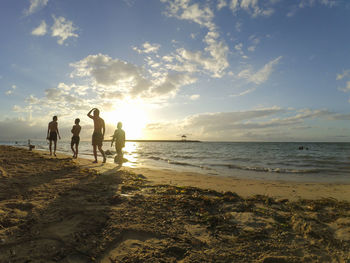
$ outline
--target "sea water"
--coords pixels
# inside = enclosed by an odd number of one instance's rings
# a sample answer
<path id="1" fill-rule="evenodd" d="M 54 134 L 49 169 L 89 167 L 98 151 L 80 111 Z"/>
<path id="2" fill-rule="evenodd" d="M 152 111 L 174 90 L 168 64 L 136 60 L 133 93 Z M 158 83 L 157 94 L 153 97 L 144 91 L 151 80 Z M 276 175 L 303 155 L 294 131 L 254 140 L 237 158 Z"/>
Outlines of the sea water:
<path id="1" fill-rule="evenodd" d="M 233 176 L 243 178 L 300 181 L 335 182 L 350 182 L 350 143 L 323 143 L 277 142 L 154 142 L 127 142 L 124 151 L 124 158 L 128 159 L 124 166 L 135 167 L 144 167 L 196 172 L 220 176 Z M 79 157 L 93 159 L 91 142 L 82 141 L 79 146 Z M 58 141 L 57 151 L 71 155 L 70 142 Z M 115 149 L 110 146 L 110 142 L 104 142 L 103 149 L 112 152 L 107 157 L 107 162 L 114 163 Z M 48 141 L 32 141 L 38 150 L 48 150 Z M 17 142 L 17 145 L 24 145 L 28 142 Z M 13 142 L 2 142 L 2 144 L 16 144 Z"/>

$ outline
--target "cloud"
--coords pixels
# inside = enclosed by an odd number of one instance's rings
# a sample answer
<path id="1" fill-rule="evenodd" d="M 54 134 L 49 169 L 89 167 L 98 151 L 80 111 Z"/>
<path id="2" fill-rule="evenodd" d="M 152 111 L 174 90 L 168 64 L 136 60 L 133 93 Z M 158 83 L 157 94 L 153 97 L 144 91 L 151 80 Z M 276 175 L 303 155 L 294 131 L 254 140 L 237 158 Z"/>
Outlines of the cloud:
<path id="1" fill-rule="evenodd" d="M 26 102 L 30 104 L 37 104 L 41 101 L 33 95 L 30 95 L 29 97 L 25 99 L 25 103 Z"/>
<path id="2" fill-rule="evenodd" d="M 49 0 L 30 0 L 30 5 L 28 9 L 23 12 L 27 15 L 30 15 L 36 12 L 47 5 L 48 1 Z"/>
<path id="3" fill-rule="evenodd" d="M 222 8 L 227 6 L 227 4 L 226 0 L 218 0 L 217 7 L 218 10 L 221 10 Z"/>
<path id="4" fill-rule="evenodd" d="M 347 81 L 346 84 L 347 85 L 343 88 L 339 88 L 340 91 L 346 92 L 350 92 L 350 81 Z"/>
<path id="5" fill-rule="evenodd" d="M 304 136 L 304 132 L 307 127 L 312 132 L 315 128 L 307 124 L 308 121 L 316 118 L 320 118 L 330 120 L 342 120 L 350 118 L 350 116 L 337 114 L 324 109 L 319 109 L 315 110 L 309 109 L 294 110 L 290 109 L 286 109 L 275 107 L 256 109 L 252 110 L 225 112 L 205 113 L 192 115 L 180 120 L 170 122 L 166 121 L 164 122 L 150 123 L 147 128 L 149 134 L 159 136 L 177 133 L 191 133 L 193 138 L 213 140 L 255 140 L 260 138 L 264 138 L 268 140 L 276 140 L 276 134 L 279 133 L 278 138 L 282 140 L 287 140 L 291 137 L 296 138 L 294 133 L 299 132 L 299 136 Z"/>
<path id="6" fill-rule="evenodd" d="M 78 29 L 74 26 L 72 21 L 67 20 L 63 17 L 62 16 L 57 18 L 53 15 L 54 24 L 51 28 L 52 33 L 52 37 L 57 37 L 58 39 L 57 43 L 61 45 L 65 42 L 64 41 L 71 37 L 79 37 L 77 36 L 79 35 L 74 32 Z"/>
<path id="7" fill-rule="evenodd" d="M 136 47 L 133 47 L 134 50 L 141 54 L 142 53 L 156 53 L 160 47 L 160 45 L 158 44 L 151 44 L 148 42 L 146 42 L 142 45 L 143 49 L 140 49 Z"/>
<path id="8" fill-rule="evenodd" d="M 17 88 L 16 85 L 12 85 L 10 89 L 5 92 L 6 95 L 10 95 L 13 94 L 14 90 Z"/>
<path id="9" fill-rule="evenodd" d="M 187 73 L 176 73 L 168 72 L 156 74 L 152 74 L 153 78 L 149 77 L 144 69 L 133 64 L 118 59 L 114 59 L 106 55 L 100 54 L 95 55 L 90 55 L 80 61 L 70 64 L 74 69 L 70 77 L 82 77 L 87 78 L 91 81 L 91 85 L 96 87 L 95 91 L 101 96 L 105 98 L 106 96 L 101 94 L 110 94 L 113 98 L 132 97 L 136 97 L 140 96 L 146 98 L 157 96 L 163 96 L 168 95 L 172 96 L 183 86 L 189 85 L 195 82 L 196 78 Z"/>
<path id="10" fill-rule="evenodd" d="M 111 91 L 124 93 L 128 95 L 136 96 L 150 89 L 152 83 L 143 76 L 143 69 L 133 64 L 117 59 L 113 59 L 106 55 L 98 54 L 96 55 L 90 55 L 80 61 L 70 64 L 74 69 L 74 70 L 70 77 L 90 77 L 93 85 L 107 88 Z"/>
<path id="11" fill-rule="evenodd" d="M 189 85 L 195 83 L 197 79 L 187 74 L 184 74 L 174 73 L 172 74 L 167 74 L 163 79 L 160 84 L 153 89 L 152 88 L 152 92 L 158 95 L 161 95 L 170 93 L 174 94 L 181 86 Z"/>
<path id="12" fill-rule="evenodd" d="M 350 69 L 346 69 L 348 70 L 343 70 L 343 72 L 339 74 L 337 74 L 336 79 L 336 80 L 340 81 L 339 80 L 347 79 L 346 84 L 345 82 L 345 87 L 343 88 L 339 88 L 337 89 L 343 92 L 350 92 Z"/>
<path id="13" fill-rule="evenodd" d="M 258 0 L 231 0 L 229 7 L 235 13 L 239 11 L 239 10 L 243 10 L 249 13 L 254 17 L 261 16 L 270 16 L 274 13 L 274 9 L 268 5 L 270 5 L 274 3 L 270 1 L 264 1 L 265 5 L 264 7 L 260 7 L 258 3 Z"/>
<path id="14" fill-rule="evenodd" d="M 291 17 L 295 15 L 299 9 L 310 7 L 312 7 L 318 4 L 319 5 L 325 6 L 331 8 L 337 5 L 337 1 L 335 0 L 302 0 L 298 3 L 300 4 L 293 5 L 290 9 L 291 9 L 287 14 L 288 17 Z"/>
<path id="15" fill-rule="evenodd" d="M 43 20 L 42 20 L 39 26 L 32 31 L 31 34 L 37 36 L 42 36 L 46 34 L 47 32 L 47 26 L 45 21 Z"/>
<path id="16" fill-rule="evenodd" d="M 301 0 L 298 6 L 300 8 L 311 7 L 315 5 L 316 4 L 325 5 L 323 6 L 331 7 L 335 6 L 337 2 L 335 1 L 337 0 Z"/>
<path id="17" fill-rule="evenodd" d="M 244 91 L 237 94 L 233 94 L 229 96 L 231 97 L 238 97 L 243 96 L 252 92 L 256 90 L 255 88 L 250 88 L 252 89 L 248 89 Z"/>
<path id="18" fill-rule="evenodd" d="M 343 73 L 337 74 L 336 79 L 336 80 L 340 80 L 346 77 L 350 77 L 350 69 L 346 69 L 348 70 L 343 70 Z"/>
<path id="19" fill-rule="evenodd" d="M 194 101 L 199 99 L 200 97 L 200 95 L 198 94 L 194 94 L 190 96 L 190 100 Z"/>
<path id="20" fill-rule="evenodd" d="M 225 72 L 225 70 L 229 65 L 227 57 L 229 49 L 225 42 L 221 39 L 214 21 L 214 14 L 209 5 L 207 4 L 200 5 L 199 3 L 190 4 L 190 0 L 160 0 L 164 3 L 167 3 L 167 10 L 166 15 L 182 20 L 187 20 L 198 24 L 203 27 L 207 27 L 208 31 L 203 40 L 206 45 L 204 49 L 205 52 L 199 51 L 190 51 L 184 48 L 177 49 L 178 54 L 179 56 L 175 56 L 180 65 L 176 63 L 167 65 L 168 68 L 179 71 L 183 68 L 191 68 L 193 72 L 198 70 L 198 66 L 200 66 L 211 73 L 213 77 L 221 78 Z"/>
<path id="21" fill-rule="evenodd" d="M 212 11 L 209 6 L 201 7 L 198 3 L 190 4 L 190 0 L 161 0 L 161 2 L 168 4 L 167 9 L 166 15 L 175 17 L 182 20 L 187 20 L 192 21 L 202 26 L 206 27 L 210 29 L 214 29 L 216 27 L 212 21 L 214 15 Z"/>
<path id="22" fill-rule="evenodd" d="M 272 72 L 273 72 L 274 68 L 279 62 L 282 58 L 282 56 L 280 56 L 275 59 L 271 61 L 264 65 L 261 69 L 254 73 L 253 74 L 250 68 L 242 70 L 242 71 L 237 74 L 238 78 L 242 78 L 246 79 L 250 82 L 252 82 L 258 85 L 259 85 L 267 81 Z"/>

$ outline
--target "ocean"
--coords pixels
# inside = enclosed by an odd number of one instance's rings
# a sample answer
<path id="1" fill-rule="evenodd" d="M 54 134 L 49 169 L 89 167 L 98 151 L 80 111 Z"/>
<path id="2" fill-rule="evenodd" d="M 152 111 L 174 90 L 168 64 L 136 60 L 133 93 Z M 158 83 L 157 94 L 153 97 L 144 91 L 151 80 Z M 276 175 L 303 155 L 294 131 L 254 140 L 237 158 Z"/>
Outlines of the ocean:
<path id="1" fill-rule="evenodd" d="M 130 167 L 145 167 L 161 169 L 170 169 L 178 171 L 187 171 L 219 176 L 232 176 L 240 178 L 308 182 L 319 182 L 350 183 L 350 143 L 327 143 L 275 142 L 181 142 L 127 142 L 124 151 L 124 156 L 128 161 L 123 165 Z M 93 159 L 91 142 L 81 141 L 79 157 Z M 57 151 L 62 153 L 71 154 L 70 142 L 59 141 Z M 107 156 L 107 162 L 114 163 L 115 149 L 111 147 L 109 142 L 104 142 L 103 150 L 109 150 L 112 154 Z M 48 141 L 32 141 L 38 150 L 48 150 Z M 15 142 L 0 142 L 2 144 L 15 145 Z M 28 143 L 23 141 L 16 145 L 25 145 Z M 298 149 L 302 146 L 302 150 Z"/>

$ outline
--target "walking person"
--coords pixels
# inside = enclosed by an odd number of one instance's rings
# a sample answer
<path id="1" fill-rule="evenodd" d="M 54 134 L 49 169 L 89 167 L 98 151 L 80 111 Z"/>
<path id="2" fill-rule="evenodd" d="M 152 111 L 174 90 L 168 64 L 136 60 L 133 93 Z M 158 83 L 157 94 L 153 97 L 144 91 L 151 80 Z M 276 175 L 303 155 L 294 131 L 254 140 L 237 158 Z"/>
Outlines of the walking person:
<path id="1" fill-rule="evenodd" d="M 95 159 L 93 163 L 97 163 L 97 147 L 103 157 L 103 163 L 105 163 L 106 159 L 104 151 L 103 152 L 102 147 L 105 131 L 105 123 L 103 119 L 99 116 L 101 112 L 96 108 L 92 108 L 87 115 L 89 118 L 93 119 L 94 123 L 94 131 L 92 135 L 92 141 L 93 151 L 94 157 Z M 93 112 L 93 115 L 90 114 Z"/>
<path id="2" fill-rule="evenodd" d="M 50 156 L 52 155 L 52 142 L 54 142 L 54 156 L 56 156 L 57 140 L 57 135 L 59 139 L 61 139 L 58 128 L 58 120 L 57 116 L 53 116 L 53 121 L 49 122 L 48 126 L 47 135 L 47 140 L 49 140 L 49 144 Z"/>
<path id="3" fill-rule="evenodd" d="M 71 139 L 71 148 L 73 152 L 73 158 L 77 158 L 78 154 L 78 148 L 80 140 L 80 139 L 79 135 L 81 130 L 81 126 L 79 125 L 80 121 L 80 119 L 78 118 L 76 119 L 75 120 L 75 126 L 74 124 L 71 130 L 71 131 L 73 135 Z M 75 150 L 74 148 L 75 145 Z"/>
<path id="4" fill-rule="evenodd" d="M 120 165 L 122 165 L 123 161 L 123 155 L 122 148 L 125 147 L 125 132 L 122 128 L 122 123 L 118 121 L 117 128 L 114 133 L 111 143 L 111 147 L 113 146 L 114 140 L 115 142 L 115 147 L 117 155 L 116 154 L 115 162 L 116 162 Z"/>

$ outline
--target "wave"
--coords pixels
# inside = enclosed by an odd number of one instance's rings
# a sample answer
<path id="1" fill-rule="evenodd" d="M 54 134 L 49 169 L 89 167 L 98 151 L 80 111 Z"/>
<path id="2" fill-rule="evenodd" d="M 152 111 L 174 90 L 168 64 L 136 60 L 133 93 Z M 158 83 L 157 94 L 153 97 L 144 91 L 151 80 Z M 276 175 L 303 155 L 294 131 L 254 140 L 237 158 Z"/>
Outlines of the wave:
<path id="1" fill-rule="evenodd" d="M 228 164 L 216 164 L 211 166 L 224 167 L 230 169 L 246 170 L 250 171 L 263 172 L 284 173 L 291 173 L 296 174 L 301 173 L 299 174 L 312 173 L 319 173 L 324 170 L 318 169 L 294 169 L 280 168 L 260 167 L 245 166 Z"/>

